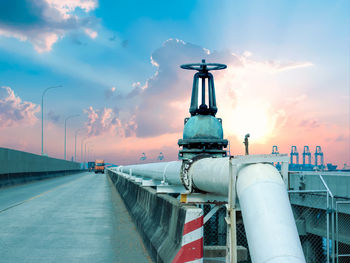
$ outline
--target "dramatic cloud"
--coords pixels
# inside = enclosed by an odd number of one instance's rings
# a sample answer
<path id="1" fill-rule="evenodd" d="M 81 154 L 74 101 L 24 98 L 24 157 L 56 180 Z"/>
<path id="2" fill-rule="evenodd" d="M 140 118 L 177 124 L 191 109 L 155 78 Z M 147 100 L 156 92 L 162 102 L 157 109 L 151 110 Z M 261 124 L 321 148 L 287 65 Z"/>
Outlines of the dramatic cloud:
<path id="1" fill-rule="evenodd" d="M 114 111 L 110 108 L 96 109 L 96 110 L 92 107 L 91 106 L 84 112 L 86 113 L 88 118 L 88 122 L 86 124 L 87 129 L 89 137 L 90 136 L 97 136 L 102 135 L 108 133 L 113 133 L 121 128 L 121 122 Z"/>
<path id="2" fill-rule="evenodd" d="M 273 136 L 285 122 L 286 116 L 284 109 L 278 109 L 266 98 L 259 98 L 244 95 L 244 91 L 251 90 L 263 90 L 263 87 L 251 87 L 255 74 L 267 75 L 265 73 L 277 74 L 282 71 L 313 65 L 307 62 L 255 61 L 250 52 L 245 52 L 241 55 L 232 53 L 228 50 L 211 52 L 210 50 L 176 39 L 169 39 L 158 49 L 154 51 L 151 57 L 151 63 L 157 69 L 154 75 L 143 84 L 136 82 L 129 93 L 124 98 L 127 106 L 123 110 L 134 116 L 137 137 L 153 137 L 168 133 L 180 133 L 183 128 L 183 118 L 189 115 L 188 111 L 194 71 L 182 70 L 179 66 L 186 63 L 199 63 L 203 58 L 208 62 L 219 62 L 229 65 L 226 70 L 214 72 L 217 90 L 217 102 L 219 106 L 219 116 L 224 118 L 224 127 L 229 135 L 240 137 L 250 130 L 256 130 L 255 138 L 261 139 L 269 136 Z M 239 130 L 234 120 L 240 120 Z M 132 107 L 129 105 L 137 105 Z"/>
<path id="3" fill-rule="evenodd" d="M 108 100 L 109 105 L 102 108 L 88 108 L 85 112 L 88 118 L 86 126 L 91 141 L 103 139 L 105 146 L 118 158 L 125 158 L 124 163 L 136 156 L 138 161 L 140 154 L 144 151 L 147 155 L 152 154 L 155 160 L 160 151 L 175 158 L 177 151 L 176 142 L 181 136 L 183 128 L 183 119 L 189 116 L 190 97 L 192 89 L 192 82 L 194 71 L 183 70 L 179 66 L 186 63 L 199 63 L 203 58 L 208 62 L 216 62 L 228 64 L 227 70 L 213 72 L 216 86 L 217 103 L 219 110 L 217 116 L 223 119 L 225 138 L 230 140 L 232 150 L 235 154 L 244 152 L 242 141 L 246 132 L 251 134 L 251 149 L 253 153 L 266 153 L 268 145 L 277 144 L 274 140 L 278 137 L 278 145 L 290 145 L 291 136 L 301 134 L 304 129 L 308 135 L 316 128 L 309 124 L 307 128 L 299 126 L 303 120 L 314 120 L 314 116 L 302 114 L 304 105 L 308 104 L 308 98 L 306 94 L 298 92 L 288 93 L 279 87 L 286 87 L 284 82 L 276 87 L 272 85 L 281 71 L 292 70 L 312 64 L 307 62 L 295 62 L 257 61 L 251 53 L 234 54 L 227 50 L 213 52 L 202 47 L 171 38 L 152 54 L 150 63 L 155 67 L 155 73 L 144 82 L 135 81 L 130 87 L 129 92 L 121 95 L 118 88 L 103 90 L 106 98 L 118 98 L 118 100 Z M 275 90 L 283 90 L 283 97 L 274 94 Z M 118 103 L 113 106 L 114 101 Z"/>
<path id="4" fill-rule="evenodd" d="M 7 127 L 13 127 L 23 125 L 30 125 L 34 124 L 37 120 L 36 113 L 40 111 L 40 107 L 37 105 L 30 102 L 23 101 L 19 97 L 15 95 L 13 90 L 9 87 L 0 87 L 0 128 Z"/>
<path id="5" fill-rule="evenodd" d="M 53 44 L 60 38 L 65 36 L 67 32 L 75 30 L 83 30 L 86 34 L 92 38 L 97 38 L 97 32 L 91 29 L 96 20 L 91 17 L 81 17 L 73 13 L 77 8 L 87 13 L 97 7 L 97 0 L 12 0 L 10 1 L 0 1 L 0 35 L 7 37 L 13 37 L 23 41 L 30 41 L 38 52 L 46 52 L 51 50 Z"/>
<path id="6" fill-rule="evenodd" d="M 153 52 L 151 62 L 157 69 L 156 73 L 142 85 L 139 83 L 134 83 L 132 91 L 125 97 L 131 102 L 131 105 L 138 105 L 132 111 L 132 115 L 135 115 L 135 121 L 137 124 L 136 135 L 142 137 L 157 136 L 166 133 L 178 132 L 182 130 L 183 124 L 183 119 L 187 114 L 189 104 L 187 102 L 190 96 L 192 79 L 192 74 L 195 72 L 190 72 L 180 69 L 179 65 L 186 63 L 200 62 L 202 58 L 208 58 L 208 51 L 199 46 L 187 43 L 180 40 L 170 39 L 164 43 L 162 47 Z M 209 58 L 212 62 L 217 57 L 221 57 L 220 61 L 234 65 L 240 63 L 236 57 L 224 52 L 219 54 L 215 53 Z"/>

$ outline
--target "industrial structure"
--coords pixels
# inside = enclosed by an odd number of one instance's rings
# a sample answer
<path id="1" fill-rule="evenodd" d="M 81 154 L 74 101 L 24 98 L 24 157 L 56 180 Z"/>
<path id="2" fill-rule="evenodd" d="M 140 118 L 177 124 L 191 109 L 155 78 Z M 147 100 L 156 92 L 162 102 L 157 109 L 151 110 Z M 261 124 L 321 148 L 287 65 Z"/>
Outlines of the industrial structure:
<path id="1" fill-rule="evenodd" d="M 314 154 L 314 164 L 312 164 L 312 154 L 308 145 L 304 146 L 302 156 L 302 164 L 299 163 L 299 153 L 297 149 L 297 146 L 293 145 L 291 148 L 290 157 L 289 170 L 296 171 L 324 171 L 327 166 L 327 171 L 335 171 L 337 167 L 337 166 L 330 163 L 326 164 L 325 166 L 324 159 L 324 154 L 322 151 L 321 146 L 316 146 Z M 278 148 L 275 144 L 272 148 L 272 154 L 277 154 L 279 153 Z M 280 169 L 280 164 L 276 163 L 276 168 Z"/>
<path id="2" fill-rule="evenodd" d="M 189 118 L 185 118 L 183 136 L 179 140 L 179 161 L 164 161 L 164 154 L 160 152 L 155 163 L 149 163 L 145 153 L 140 157 L 139 164 L 124 166 L 106 165 L 106 176 L 97 176 L 79 169 L 80 164 L 62 160 L 0 148 L 0 187 L 5 185 L 5 198 L 0 198 L 1 225 L 7 226 L 0 229 L 3 244 L 2 257 L 7 262 L 18 262 L 20 258 L 35 262 L 41 259 L 43 249 L 51 249 L 47 254 L 52 259 L 52 252 L 63 252 L 65 261 L 80 261 L 82 256 L 89 261 L 120 262 L 144 262 L 149 255 L 156 263 L 170 262 L 175 263 L 204 262 L 257 263 L 303 262 L 312 263 L 350 263 L 350 201 L 349 166 L 344 166 L 343 170 L 331 171 L 335 167 L 328 164 L 325 171 L 323 151 L 319 145 L 312 154 L 309 146 L 304 146 L 300 165 L 297 145 L 292 146 L 290 155 L 280 153 L 277 145 L 272 146 L 272 154 L 249 155 L 249 133 L 242 139 L 245 147 L 245 155 L 231 155 L 228 142 L 224 137 L 221 119 L 216 117 L 217 110 L 213 75 L 209 71 L 225 69 L 226 64 L 206 63 L 204 59 L 201 63 L 184 65 L 180 68 L 198 71 L 194 74 Z M 130 239 L 135 226 L 143 240 L 142 247 L 123 246 L 123 253 L 116 253 L 115 244 Z M 49 178 L 56 180 L 6 189 L 10 185 Z M 140 254 L 129 260 L 129 247 Z M 114 210 L 120 198 L 125 206 Z M 18 241 L 26 239 L 22 249 L 18 249 Z M 147 249 L 148 255 L 142 253 L 143 249 Z M 48 236 L 42 229 L 49 229 Z M 132 240 L 139 241 L 139 235 Z M 34 251 L 31 258 L 26 256 Z M 22 189 L 32 189 L 31 193 Z M 114 230 L 119 227 L 117 236 Z M 119 194 L 115 195 L 113 191 L 117 190 Z M 19 199 L 25 193 L 25 199 Z M 62 196 L 71 196 L 67 200 Z"/>
<path id="3" fill-rule="evenodd" d="M 199 71 L 194 75 L 193 82 L 191 101 L 189 112 L 190 112 L 191 116 L 190 118 L 185 118 L 184 123 L 183 138 L 178 140 L 178 145 L 183 148 L 179 150 L 179 159 L 190 159 L 200 154 L 203 155 L 215 157 L 225 157 L 227 153 L 225 149 L 229 142 L 223 138 L 222 120 L 215 117 L 217 111 L 214 81 L 213 75 L 208 71 L 225 69 L 227 65 L 220 64 L 206 63 L 204 59 L 200 64 L 190 64 L 182 65 L 180 68 Z M 201 104 L 198 107 L 199 97 L 199 79 L 201 79 L 201 96 L 200 100 Z M 206 99 L 210 103 L 206 106 Z M 206 82 L 208 83 L 206 88 Z"/>
<path id="4" fill-rule="evenodd" d="M 202 59 L 202 63 L 181 65 L 181 68 L 199 71 L 194 74 L 190 110 L 191 117 L 185 119 L 183 138 L 178 141 L 180 161 L 152 163 L 120 167 L 115 171 L 117 175 L 140 183 L 144 185 L 156 187 L 158 193 L 166 193 L 181 194 L 180 202 L 198 205 L 215 204 L 204 218 L 202 224 L 209 220 L 218 210 L 221 203 L 226 203 L 226 217 L 227 227 L 227 245 L 226 262 L 237 262 L 236 217 L 238 215 L 243 218 L 244 226 L 250 251 L 250 256 L 253 262 L 305 262 L 303 253 L 287 192 L 288 180 L 288 156 L 275 153 L 271 155 L 248 155 L 248 143 L 246 142 L 246 156 L 226 157 L 227 140 L 223 138 L 222 120 L 215 117 L 217 110 L 213 75 L 208 71 L 225 69 L 227 65 L 206 62 Z M 203 248 L 203 232 L 198 232 L 198 237 L 193 242 L 189 243 L 189 250 L 197 251 L 198 240 Z M 281 173 L 270 163 L 281 163 Z M 201 99 L 198 90 L 199 79 L 201 79 Z M 191 260 L 202 260 L 203 255 Z M 266 201 L 269 205 L 269 210 L 266 210 Z M 176 254 L 175 259 L 182 257 Z M 200 98 L 201 104 L 197 106 Z M 186 261 L 172 261 L 176 262 L 188 262 Z M 205 105 L 207 100 L 210 105 Z M 208 81 L 208 86 L 204 85 Z"/>

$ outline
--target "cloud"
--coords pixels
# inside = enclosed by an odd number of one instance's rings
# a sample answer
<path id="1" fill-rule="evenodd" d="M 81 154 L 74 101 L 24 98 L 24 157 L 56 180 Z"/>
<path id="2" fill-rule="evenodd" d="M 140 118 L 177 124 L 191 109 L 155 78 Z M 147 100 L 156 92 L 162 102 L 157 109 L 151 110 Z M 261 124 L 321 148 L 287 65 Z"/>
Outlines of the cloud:
<path id="1" fill-rule="evenodd" d="M 97 0 L 46 0 L 47 3 L 59 11 L 64 18 L 68 18 L 70 17 L 70 13 L 74 12 L 75 9 L 79 8 L 87 12 L 94 10 L 97 6 Z"/>
<path id="2" fill-rule="evenodd" d="M 244 89 L 247 81 L 240 76 L 248 76 L 253 71 L 277 73 L 283 71 L 311 65 L 310 63 L 267 61 L 255 61 L 250 52 L 246 51 L 241 55 L 233 53 L 228 50 L 216 51 L 211 51 L 202 47 L 176 39 L 169 39 L 159 48 L 151 54 L 151 64 L 156 68 L 156 72 L 143 84 L 135 81 L 130 92 L 124 96 L 127 105 L 133 105 L 120 110 L 128 111 L 135 119 L 136 137 L 147 137 L 158 136 L 167 133 L 180 133 L 183 128 L 183 118 L 189 115 L 188 111 L 194 71 L 187 71 L 179 68 L 180 64 L 193 63 L 199 63 L 203 58 L 208 62 L 217 62 L 229 65 L 226 70 L 214 72 L 219 112 L 224 119 L 232 124 L 232 114 L 247 114 L 255 119 L 246 121 L 261 123 L 261 113 L 272 117 L 264 117 L 267 123 L 263 123 L 267 134 L 285 122 L 286 115 L 283 110 L 277 110 L 267 101 L 258 101 L 254 102 L 254 98 L 241 96 L 240 89 Z M 251 101 L 253 108 L 241 107 L 247 100 Z M 235 132 L 230 125 L 225 127 L 231 133 Z M 237 97 L 242 101 L 241 106 L 237 108 Z M 259 113 L 254 115 L 254 110 Z"/>
<path id="3" fill-rule="evenodd" d="M 244 51 L 243 55 L 235 54 L 228 50 L 216 51 L 211 51 L 202 47 L 176 39 L 169 39 L 151 54 L 150 62 L 155 68 L 155 73 L 142 83 L 137 81 L 132 84 L 128 93 L 115 95 L 116 91 L 114 88 L 105 90 L 105 98 L 118 97 L 118 109 L 108 107 L 97 109 L 90 107 L 86 112 L 89 120 L 87 124 L 90 134 L 94 136 L 105 134 L 117 134 L 122 137 L 135 136 L 141 138 L 154 138 L 167 134 L 180 134 L 183 129 L 183 119 L 189 116 L 189 108 L 193 75 L 195 71 L 182 70 L 179 66 L 186 63 L 199 63 L 203 58 L 208 62 L 217 62 L 227 64 L 229 68 L 225 70 L 213 72 L 216 86 L 217 103 L 219 108 L 218 117 L 223 118 L 225 136 L 235 136 L 240 139 L 247 128 L 252 135 L 252 140 L 258 139 L 262 141 L 275 136 L 286 123 L 288 107 L 284 105 L 295 104 L 305 99 L 304 95 L 283 100 L 283 107 L 269 100 L 268 96 L 261 98 L 257 92 L 268 92 L 261 82 L 255 83 L 256 72 L 261 75 L 266 76 L 266 68 L 270 67 L 273 74 L 278 74 L 282 69 L 287 67 L 285 63 L 279 62 L 254 61 L 252 54 Z M 241 129 L 237 129 L 237 119 L 239 119 Z M 287 63 L 290 70 L 297 68 Z M 255 68 L 250 68 L 253 63 Z M 295 61 L 295 65 L 301 64 Z M 247 95 L 243 92 L 251 92 Z"/>
<path id="4" fill-rule="evenodd" d="M 13 90 L 9 87 L 4 86 L 0 88 L 0 128 L 9 127 L 14 127 L 22 125 L 33 125 L 37 120 L 36 113 L 40 111 L 40 106 L 30 102 L 22 101 L 21 98 L 15 95 Z"/>
<path id="5" fill-rule="evenodd" d="M 89 136 L 99 136 L 108 134 L 111 135 L 117 135 L 120 137 L 126 137 L 135 136 L 135 130 L 137 129 L 137 125 L 135 121 L 135 116 L 131 116 L 127 121 L 122 122 L 118 116 L 119 112 L 119 108 L 112 108 L 104 107 L 106 108 L 95 109 L 91 106 L 87 109 L 83 111 L 87 114 L 88 121 L 85 124 L 87 131 Z"/>
<path id="6" fill-rule="evenodd" d="M 151 60 L 151 64 L 156 67 L 156 71 L 154 75 L 147 80 L 143 85 L 139 83 L 134 83 L 132 90 L 126 97 L 134 105 L 138 105 L 132 111 L 132 115 L 135 115 L 135 121 L 137 124 L 136 135 L 142 137 L 157 136 L 166 133 L 180 132 L 183 127 L 183 119 L 188 113 L 189 103 L 187 103 L 190 96 L 193 72 L 182 70 L 179 66 L 185 63 L 201 62 L 201 58 L 206 58 L 210 62 L 219 60 L 224 63 L 228 63 L 232 65 L 239 65 L 240 61 L 237 58 L 226 51 L 209 53 L 211 52 L 197 45 L 192 44 L 176 39 L 169 39 L 159 48 L 152 53 Z"/>
<path id="7" fill-rule="evenodd" d="M 143 86 L 142 87 L 140 82 L 136 82 L 132 84 L 132 90 L 126 95 L 126 99 L 129 99 L 139 96 L 142 92 L 147 86 L 145 86 L 147 85 Z"/>
<path id="8" fill-rule="evenodd" d="M 113 133 L 117 130 L 121 128 L 121 122 L 112 108 L 95 109 L 91 106 L 86 110 L 83 111 L 87 114 L 88 120 L 86 124 L 87 131 L 89 136 L 97 136 L 102 135 L 108 133 Z"/>
<path id="9" fill-rule="evenodd" d="M 90 38 L 95 39 L 97 37 L 98 33 L 95 31 L 89 28 L 85 28 L 84 30 L 85 32 Z"/>
<path id="10" fill-rule="evenodd" d="M 0 35 L 7 37 L 13 37 L 23 41 L 28 41 L 33 44 L 36 51 L 40 53 L 50 51 L 54 43 L 71 31 L 82 30 L 92 38 L 98 37 L 96 32 L 90 28 L 96 23 L 94 18 L 86 16 L 82 17 L 74 13 L 78 9 L 86 13 L 97 8 L 97 0 L 13 0 L 11 1 L 0 1 Z"/>

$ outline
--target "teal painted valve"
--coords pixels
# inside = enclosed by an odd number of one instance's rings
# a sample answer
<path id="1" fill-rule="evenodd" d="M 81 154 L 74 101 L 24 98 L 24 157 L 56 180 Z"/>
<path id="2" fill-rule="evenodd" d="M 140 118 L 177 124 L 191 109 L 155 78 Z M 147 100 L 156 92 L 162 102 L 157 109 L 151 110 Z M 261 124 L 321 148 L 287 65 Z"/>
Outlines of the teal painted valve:
<path id="1" fill-rule="evenodd" d="M 227 152 L 223 149 L 227 147 L 228 142 L 223 136 L 222 120 L 215 117 L 217 110 L 213 75 L 208 71 L 225 69 L 227 66 L 223 64 L 211 63 L 206 63 L 204 59 L 201 63 L 181 65 L 181 68 L 191 70 L 197 70 L 198 72 L 194 74 L 190 110 L 191 118 L 185 118 L 185 124 L 183 132 L 183 139 L 179 139 L 178 144 L 182 148 L 179 152 L 179 159 L 191 159 L 197 155 L 201 155 L 217 157 L 225 157 Z M 200 77 L 202 81 L 201 98 L 201 103 L 198 107 L 199 97 L 198 87 Z M 208 95 L 208 99 L 209 105 L 206 105 L 206 92 Z M 208 83 L 207 90 L 206 87 L 206 82 Z"/>

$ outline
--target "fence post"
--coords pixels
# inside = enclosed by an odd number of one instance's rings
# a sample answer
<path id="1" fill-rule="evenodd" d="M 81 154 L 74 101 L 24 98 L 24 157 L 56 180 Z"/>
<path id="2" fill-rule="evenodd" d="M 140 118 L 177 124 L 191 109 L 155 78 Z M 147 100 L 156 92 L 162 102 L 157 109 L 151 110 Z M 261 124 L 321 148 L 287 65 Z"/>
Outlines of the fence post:
<path id="1" fill-rule="evenodd" d="M 228 232 L 227 239 L 228 242 L 227 247 L 228 251 L 227 252 L 227 256 L 226 261 L 227 261 L 231 263 L 237 263 L 237 252 L 236 229 L 236 192 L 235 185 L 237 173 L 237 164 L 233 165 L 230 157 L 229 162 L 229 185 L 228 194 L 227 215 L 226 219 Z"/>

